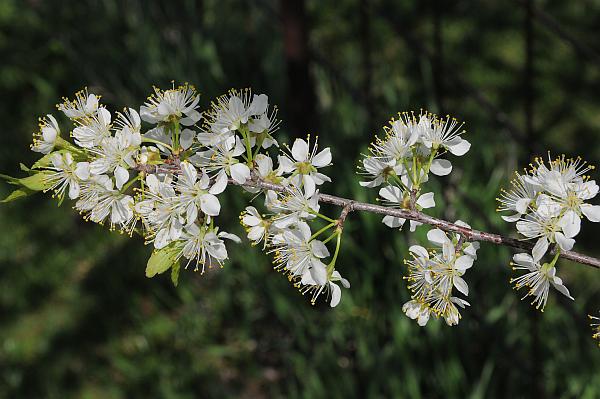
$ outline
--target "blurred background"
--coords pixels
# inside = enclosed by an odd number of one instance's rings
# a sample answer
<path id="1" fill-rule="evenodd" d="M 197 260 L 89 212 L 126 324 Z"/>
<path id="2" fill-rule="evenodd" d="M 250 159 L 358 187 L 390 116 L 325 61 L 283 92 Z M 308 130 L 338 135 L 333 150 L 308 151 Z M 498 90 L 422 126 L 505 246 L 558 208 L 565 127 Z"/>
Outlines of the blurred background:
<path id="1" fill-rule="evenodd" d="M 424 329 L 404 316 L 401 307 L 408 298 L 402 261 L 409 245 L 425 238 L 425 227 L 412 235 L 387 229 L 375 215 L 353 213 L 346 225 L 339 266 L 352 285 L 334 311 L 325 302 L 314 306 L 273 269 L 269 258 L 248 245 L 230 246 L 231 262 L 202 276 L 185 270 L 176 289 L 167 274 L 151 280 L 143 276 L 150 249 L 138 238 L 131 239 L 85 222 L 66 204 L 60 208 L 44 194 L 0 206 L 0 398 L 223 398 L 320 398 L 600 398 L 600 351 L 591 336 L 587 315 L 600 309 L 600 271 L 561 260 L 557 269 L 577 301 L 571 301 L 552 290 L 545 313 L 537 312 L 509 287 L 511 250 L 483 244 L 475 267 L 468 272 L 471 305 L 456 328 L 434 319 Z M 39 116 L 56 111 L 54 105 L 85 85 L 113 110 L 141 104 L 154 86 L 169 87 L 172 81 L 194 83 L 202 93 L 202 107 L 232 87 L 251 87 L 280 106 L 281 140 L 317 133 L 323 146 L 331 146 L 335 165 L 327 172 L 335 180 L 322 191 L 373 202 L 377 192 L 359 187 L 355 167 L 373 136 L 397 111 L 426 109 L 466 121 L 467 137 L 474 145 L 467 156 L 453 159 L 454 173 L 430 182 L 436 193 L 435 216 L 468 221 L 475 228 L 510 234 L 513 229 L 494 212 L 499 188 L 507 185 L 513 171 L 527 165 L 535 154 L 580 155 L 593 163 L 600 162 L 600 1 L 592 0 L 569 2 L 554 0 L 466 1 L 318 0 L 192 0 L 170 1 L 126 0 L 0 0 L 0 172 L 19 176 L 19 161 L 29 165 L 37 158 L 28 148 Z M 221 222 L 227 231 L 244 235 L 236 219 L 249 196 L 231 188 Z M 574 249 L 600 257 L 599 227 L 587 222 Z M 0 198 L 8 194 L 10 187 L 0 183 Z"/>

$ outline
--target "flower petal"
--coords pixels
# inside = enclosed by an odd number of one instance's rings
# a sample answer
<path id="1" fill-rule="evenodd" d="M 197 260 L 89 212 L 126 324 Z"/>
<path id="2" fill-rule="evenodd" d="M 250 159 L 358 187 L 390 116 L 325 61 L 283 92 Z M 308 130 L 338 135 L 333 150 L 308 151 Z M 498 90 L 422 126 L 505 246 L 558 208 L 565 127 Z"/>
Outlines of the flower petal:
<path id="1" fill-rule="evenodd" d="M 309 149 L 307 142 L 301 139 L 296 139 L 292 147 L 292 151 L 291 151 L 294 158 L 297 162 L 304 162 L 308 159 Z"/>
<path id="2" fill-rule="evenodd" d="M 452 166 L 450 162 L 450 161 L 442 159 L 435 159 L 434 161 L 433 159 L 430 169 L 431 173 L 432 173 L 438 176 L 444 176 L 449 174 L 452 170 Z"/>

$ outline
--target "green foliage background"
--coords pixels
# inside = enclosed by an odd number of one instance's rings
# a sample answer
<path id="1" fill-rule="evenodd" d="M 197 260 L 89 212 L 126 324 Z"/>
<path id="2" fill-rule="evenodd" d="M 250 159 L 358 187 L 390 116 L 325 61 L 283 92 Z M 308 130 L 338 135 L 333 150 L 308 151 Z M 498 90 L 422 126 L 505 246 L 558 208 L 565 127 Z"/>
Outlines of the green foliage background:
<path id="1" fill-rule="evenodd" d="M 201 275 L 183 271 L 179 288 L 172 288 L 168 274 L 148 281 L 143 274 L 150 251 L 139 238 L 130 239 L 85 222 L 66 205 L 60 208 L 44 194 L 0 207 L 0 398 L 244 397 L 479 398 L 529 397 L 600 398 L 600 351 L 591 336 L 586 315 L 600 309 L 599 271 L 561 260 L 558 270 L 576 299 L 575 303 L 553 292 L 546 311 L 539 315 L 509 287 L 511 250 L 483 244 L 476 266 L 468 272 L 471 305 L 456 328 L 434 320 L 422 329 L 402 314 L 401 306 L 410 297 L 404 285 L 402 260 L 409 244 L 424 239 L 425 227 L 413 235 L 388 230 L 375 215 L 353 214 L 346 226 L 340 262 L 342 274 L 353 283 L 335 310 L 322 303 L 314 307 L 272 269 L 268 257 L 246 244 L 230 248 L 232 260 L 225 268 Z M 374 0 L 369 2 L 373 93 L 366 100 L 361 89 L 365 71 L 360 39 L 359 0 L 311 1 L 307 1 L 312 59 L 310 66 L 318 99 L 317 114 L 304 115 L 315 123 L 322 145 L 332 146 L 335 166 L 329 171 L 335 182 L 323 191 L 374 202 L 375 192 L 361 188 L 353 171 L 375 130 L 397 111 L 441 108 L 435 97 L 435 65 L 418 49 L 434 47 L 433 8 L 440 6 L 443 47 L 444 110 L 465 121 L 473 147 L 468 156 L 454 160 L 455 173 L 431 182 L 436 191 L 436 216 L 467 221 L 476 228 L 508 233 L 511 229 L 493 212 L 499 187 L 506 185 L 512 171 L 529 163 L 531 150 L 580 155 L 596 164 L 600 159 L 600 62 L 583 54 L 536 21 L 534 25 L 534 134 L 517 139 L 476 97 L 480 91 L 523 133 L 524 129 L 524 10 L 520 1 L 452 2 Z M 281 107 L 281 137 L 291 137 L 285 122 L 288 90 L 278 3 L 267 1 L 27 0 L 0 0 L 0 172 L 17 176 L 19 162 L 31 164 L 36 156 L 27 150 L 39 116 L 55 111 L 54 104 L 86 85 L 114 110 L 143 102 L 153 84 L 164 88 L 173 80 L 194 83 L 203 94 L 202 105 L 207 109 L 210 99 L 232 87 L 249 87 L 266 94 Z M 561 23 L 579 42 L 600 49 L 600 3 L 590 0 L 574 2 L 539 0 L 534 3 Z M 250 197 L 232 188 L 221 219 L 227 230 L 242 235 L 236 216 Z M 575 249 L 600 257 L 598 227 L 586 222 Z M 6 196 L 10 187 L 0 185 L 0 196 Z"/>

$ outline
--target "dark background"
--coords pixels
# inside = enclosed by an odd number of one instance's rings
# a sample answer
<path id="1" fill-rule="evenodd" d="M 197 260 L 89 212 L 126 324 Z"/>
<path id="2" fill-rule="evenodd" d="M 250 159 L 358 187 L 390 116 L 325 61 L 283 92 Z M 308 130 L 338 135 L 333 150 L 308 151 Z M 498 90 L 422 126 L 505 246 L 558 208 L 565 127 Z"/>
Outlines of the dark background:
<path id="1" fill-rule="evenodd" d="M 85 222 L 66 204 L 60 208 L 44 194 L 0 207 L 0 398 L 258 397 L 461 398 L 600 398 L 600 351 L 591 336 L 586 314 L 599 312 L 599 270 L 561 260 L 557 269 L 576 299 L 574 303 L 553 290 L 545 313 L 537 312 L 510 288 L 509 249 L 482 244 L 479 259 L 467 275 L 471 305 L 456 328 L 434 319 L 423 329 L 404 316 L 400 307 L 410 297 L 404 283 L 402 260 L 409 244 L 424 239 L 425 227 L 412 236 L 385 228 L 376 215 L 352 214 L 347 224 L 339 263 L 342 274 L 352 282 L 335 311 L 323 303 L 314 307 L 271 267 L 270 258 L 246 244 L 230 248 L 231 260 L 224 269 L 201 275 L 183 271 L 179 288 L 173 288 L 167 275 L 150 280 L 144 277 L 145 262 L 151 251 L 139 238 L 130 239 Z M 188 80 L 202 92 L 202 108 L 231 87 L 252 87 L 280 106 L 280 140 L 318 132 L 322 146 L 331 146 L 335 165 L 327 173 L 335 179 L 323 191 L 374 202 L 376 191 L 361 188 L 353 171 L 372 137 L 397 111 L 426 109 L 464 119 L 472 149 L 465 157 L 452 159 L 455 168 L 451 176 L 432 179 L 430 186 L 436 191 L 435 216 L 468 221 L 474 228 L 514 234 L 494 211 L 499 187 L 507 185 L 513 171 L 526 166 L 535 154 L 580 155 L 596 164 L 600 158 L 600 3 L 596 1 L 488 1 L 294 0 L 234 1 L 0 0 L 0 172 L 19 175 L 18 162 L 31 164 L 36 158 L 28 149 L 39 116 L 56 111 L 53 105 L 86 85 L 113 110 L 142 104 L 154 84 L 161 87 Z M 227 231 L 243 235 L 236 218 L 249 196 L 231 188 L 220 221 Z M 599 257 L 598 228 L 587 221 L 574 249 Z M 1 184 L 0 196 L 8 195 L 9 186 Z"/>

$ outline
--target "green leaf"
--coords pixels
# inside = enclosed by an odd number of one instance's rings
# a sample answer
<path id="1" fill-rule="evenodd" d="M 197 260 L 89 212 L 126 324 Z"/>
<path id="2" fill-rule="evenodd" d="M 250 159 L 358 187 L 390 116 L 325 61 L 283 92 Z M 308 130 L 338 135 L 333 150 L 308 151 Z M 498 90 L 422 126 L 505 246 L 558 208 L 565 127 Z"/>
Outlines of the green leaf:
<path id="1" fill-rule="evenodd" d="M 14 201 L 21 198 L 26 197 L 35 192 L 26 188 L 21 188 L 14 191 L 8 196 L 4 199 L 0 201 L 2 203 L 6 203 Z"/>
<path id="2" fill-rule="evenodd" d="M 36 169 L 48 167 L 51 163 L 51 160 L 54 154 L 59 153 L 61 152 L 59 151 L 55 152 L 52 152 L 46 155 L 45 155 L 33 164 L 32 169 Z"/>
<path id="3" fill-rule="evenodd" d="M 28 168 L 25 164 L 21 163 L 20 164 L 20 169 L 25 172 L 30 172 L 30 168 Z"/>
<path id="4" fill-rule="evenodd" d="M 179 262 L 175 262 L 172 267 L 171 270 L 171 279 L 175 287 L 179 286 L 178 285 L 179 276 L 180 272 L 180 264 Z"/>
<path id="5" fill-rule="evenodd" d="M 20 185 L 19 180 L 20 179 L 16 178 L 7 175 L 1 174 L 0 174 L 0 178 L 2 178 L 8 182 L 10 184 L 16 185 Z"/>
<path id="6" fill-rule="evenodd" d="M 159 250 L 155 250 L 148 261 L 146 271 L 146 276 L 150 278 L 158 274 L 162 274 L 170 268 L 177 263 L 177 256 L 180 249 L 173 243 L 168 246 Z"/>
<path id="7" fill-rule="evenodd" d="M 51 172 L 47 172 L 43 171 L 35 174 L 26 178 L 18 179 L 19 184 L 26 188 L 30 190 L 37 191 L 41 191 L 50 188 L 51 184 L 48 181 L 47 177 L 53 173 Z"/>

